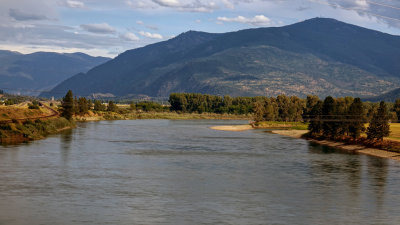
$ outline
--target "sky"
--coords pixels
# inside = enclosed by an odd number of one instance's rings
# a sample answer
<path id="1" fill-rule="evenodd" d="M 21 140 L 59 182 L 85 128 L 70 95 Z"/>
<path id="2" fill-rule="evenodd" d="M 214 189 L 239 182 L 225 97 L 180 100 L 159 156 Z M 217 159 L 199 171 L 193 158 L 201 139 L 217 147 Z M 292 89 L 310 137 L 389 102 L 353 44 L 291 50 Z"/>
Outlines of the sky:
<path id="1" fill-rule="evenodd" d="M 157 42 L 167 40 L 187 31 L 192 30 L 216 33 L 228 32 L 251 28 L 284 26 L 316 17 L 332 18 L 349 23 L 395 35 L 400 35 L 400 0 L 250 0 L 82 0 L 0 0 L 0 49 L 29 53 L 40 51 L 61 52 L 69 53 L 74 52 L 82 52 L 96 56 L 113 57 L 129 49 L 133 49 Z"/>

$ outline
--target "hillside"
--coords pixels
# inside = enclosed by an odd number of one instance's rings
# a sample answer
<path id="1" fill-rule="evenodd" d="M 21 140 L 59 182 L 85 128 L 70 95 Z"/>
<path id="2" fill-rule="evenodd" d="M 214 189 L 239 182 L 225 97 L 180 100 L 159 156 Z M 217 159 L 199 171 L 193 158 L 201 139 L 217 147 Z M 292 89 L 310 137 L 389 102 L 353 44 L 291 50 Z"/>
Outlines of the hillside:
<path id="1" fill-rule="evenodd" d="M 284 27 L 251 29 L 221 34 L 214 34 L 191 31 L 182 34 L 170 40 L 127 51 L 110 61 L 94 68 L 86 73 L 81 73 L 63 82 L 52 90 L 52 93 L 44 93 L 43 96 L 58 96 L 70 89 L 77 95 L 90 96 L 96 93 L 110 94 L 116 96 L 146 95 L 151 96 L 167 96 L 173 92 L 194 92 L 234 96 L 243 95 L 249 96 L 262 95 L 272 96 L 282 94 L 304 96 L 308 94 L 342 96 L 346 95 L 357 96 L 376 96 L 386 91 L 400 87 L 400 37 L 387 34 L 344 23 L 333 19 L 316 18 Z"/>
<path id="2" fill-rule="evenodd" d="M 373 97 L 362 99 L 365 101 L 377 102 L 381 101 L 390 102 L 394 102 L 397 100 L 395 99 L 400 99 L 400 88 L 399 88 L 392 90 L 381 95 Z"/>
<path id="3" fill-rule="evenodd" d="M 38 95 L 43 90 L 48 90 L 70 77 L 80 72 L 86 72 L 92 68 L 109 60 L 109 58 L 101 57 L 94 57 L 81 53 L 62 54 L 47 52 L 38 52 L 30 54 L 23 54 L 15 52 L 0 50 L 0 88 L 10 93 L 19 93 L 27 95 Z"/>

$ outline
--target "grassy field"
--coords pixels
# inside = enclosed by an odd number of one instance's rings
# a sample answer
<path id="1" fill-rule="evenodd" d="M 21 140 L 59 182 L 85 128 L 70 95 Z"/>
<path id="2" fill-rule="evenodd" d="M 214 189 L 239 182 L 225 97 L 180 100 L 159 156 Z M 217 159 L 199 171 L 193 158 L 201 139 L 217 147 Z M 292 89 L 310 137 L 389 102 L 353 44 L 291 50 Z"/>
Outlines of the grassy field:
<path id="1" fill-rule="evenodd" d="M 28 109 L 28 105 L 26 104 L 18 104 L 20 105 L 16 105 L 8 106 L 0 105 L 0 120 L 20 119 L 36 117 L 44 116 L 53 114 L 52 113 L 52 112 L 46 108 L 42 107 L 39 109 Z"/>
<path id="2" fill-rule="evenodd" d="M 391 123 L 390 126 L 390 131 L 391 131 L 390 135 L 387 139 L 395 141 L 400 141 L 400 123 Z"/>

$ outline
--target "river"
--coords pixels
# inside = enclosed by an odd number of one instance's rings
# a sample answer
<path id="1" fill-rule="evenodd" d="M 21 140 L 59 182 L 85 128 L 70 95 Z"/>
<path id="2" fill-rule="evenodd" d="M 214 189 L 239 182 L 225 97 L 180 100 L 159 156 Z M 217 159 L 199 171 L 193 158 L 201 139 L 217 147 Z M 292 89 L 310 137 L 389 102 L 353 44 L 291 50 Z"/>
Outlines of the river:
<path id="1" fill-rule="evenodd" d="M 26 144 L 0 146 L 0 225 L 29 224 L 277 224 L 347 224 L 400 224 L 400 162 L 363 155 L 348 154 L 331 148 L 311 144 L 307 141 L 268 133 L 263 130 L 252 130 L 241 132 L 215 131 L 208 128 L 215 125 L 241 124 L 245 121 L 199 120 L 194 121 L 156 120 L 134 120 L 130 121 L 108 121 L 80 123 L 76 129 Z"/>

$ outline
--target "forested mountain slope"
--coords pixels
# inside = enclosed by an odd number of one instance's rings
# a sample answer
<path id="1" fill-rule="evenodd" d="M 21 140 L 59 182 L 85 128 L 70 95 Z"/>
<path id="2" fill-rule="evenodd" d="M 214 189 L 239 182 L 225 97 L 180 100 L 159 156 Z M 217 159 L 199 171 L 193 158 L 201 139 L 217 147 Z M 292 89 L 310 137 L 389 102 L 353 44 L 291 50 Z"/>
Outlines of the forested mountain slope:
<path id="1" fill-rule="evenodd" d="M 400 87 L 400 41 L 400 37 L 391 35 L 341 22 L 334 19 L 316 18 L 284 27 L 251 29 L 221 34 L 214 34 L 191 31 L 182 34 L 170 40 L 127 51 L 114 59 L 95 68 L 86 73 L 82 73 L 70 78 L 53 89 L 52 93 L 43 93 L 44 96 L 56 96 L 70 89 L 77 95 L 89 96 L 95 93 L 108 93 L 115 96 L 147 95 L 152 96 L 167 96 L 173 92 L 194 92 L 236 96 L 273 95 L 282 94 L 304 96 L 308 94 L 342 96 L 346 95 L 357 96 L 376 96 L 386 91 Z"/>

